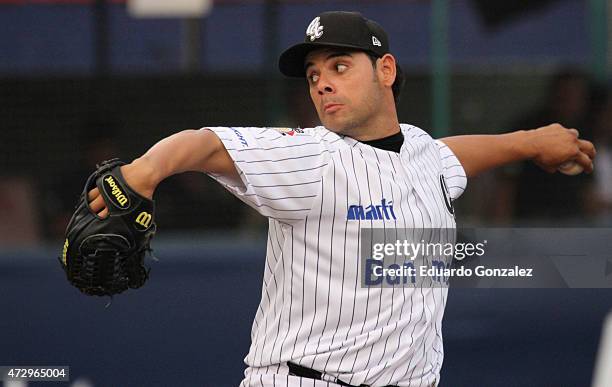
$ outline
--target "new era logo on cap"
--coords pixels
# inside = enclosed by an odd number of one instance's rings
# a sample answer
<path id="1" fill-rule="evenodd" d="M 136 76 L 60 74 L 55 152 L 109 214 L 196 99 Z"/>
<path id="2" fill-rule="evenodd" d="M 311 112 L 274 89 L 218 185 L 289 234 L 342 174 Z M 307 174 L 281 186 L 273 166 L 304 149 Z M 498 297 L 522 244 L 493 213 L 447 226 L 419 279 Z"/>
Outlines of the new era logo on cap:
<path id="1" fill-rule="evenodd" d="M 374 46 L 378 46 L 380 47 L 382 46 L 380 41 L 374 36 L 372 36 L 372 43 Z"/>

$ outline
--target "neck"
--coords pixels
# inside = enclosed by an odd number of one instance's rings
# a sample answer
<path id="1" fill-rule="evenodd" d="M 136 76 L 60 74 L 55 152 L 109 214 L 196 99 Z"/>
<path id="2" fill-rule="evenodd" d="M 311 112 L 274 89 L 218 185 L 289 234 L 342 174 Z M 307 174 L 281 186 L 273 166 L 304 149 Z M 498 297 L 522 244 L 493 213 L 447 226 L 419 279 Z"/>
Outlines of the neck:
<path id="1" fill-rule="evenodd" d="M 386 105 L 391 107 L 386 109 L 375 116 L 364 125 L 358 128 L 355 128 L 354 133 L 351 137 L 359 141 L 370 141 L 390 136 L 397 133 L 400 129 L 395 104 L 395 103 Z"/>

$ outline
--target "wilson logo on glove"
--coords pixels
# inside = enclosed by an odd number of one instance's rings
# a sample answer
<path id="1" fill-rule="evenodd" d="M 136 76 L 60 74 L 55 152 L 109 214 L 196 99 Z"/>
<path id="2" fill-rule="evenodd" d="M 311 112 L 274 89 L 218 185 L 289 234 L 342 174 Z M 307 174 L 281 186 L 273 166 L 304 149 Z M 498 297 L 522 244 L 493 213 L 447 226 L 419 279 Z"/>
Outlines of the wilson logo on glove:
<path id="1" fill-rule="evenodd" d="M 143 211 L 136 217 L 135 222 L 137 224 L 143 227 L 143 231 L 149 228 L 151 224 L 152 219 L 152 215 L 148 213 Z"/>
<path id="2" fill-rule="evenodd" d="M 126 209 L 130 206 L 128 197 L 123 193 L 123 191 L 115 180 L 112 175 L 109 175 L 104 178 L 104 187 L 108 195 L 113 198 L 114 204 L 118 207 L 122 209 Z M 110 195 L 108 190 L 108 189 L 110 189 Z"/>

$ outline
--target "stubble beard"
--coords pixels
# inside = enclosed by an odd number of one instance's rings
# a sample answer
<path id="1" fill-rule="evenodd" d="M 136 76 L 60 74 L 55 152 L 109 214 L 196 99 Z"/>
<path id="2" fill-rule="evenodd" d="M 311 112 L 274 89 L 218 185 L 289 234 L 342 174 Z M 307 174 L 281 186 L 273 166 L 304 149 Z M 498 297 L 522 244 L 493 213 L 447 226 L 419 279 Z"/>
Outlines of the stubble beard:
<path id="1" fill-rule="evenodd" d="M 365 97 L 363 103 L 359 105 L 365 107 L 359 111 L 347 112 L 350 113 L 346 118 L 334 123 L 321 119 L 321 121 L 326 128 L 331 131 L 338 134 L 354 138 L 361 136 L 377 128 L 372 127 L 371 123 L 375 114 L 377 114 L 377 107 L 380 106 L 381 100 L 381 95 L 377 89 Z"/>

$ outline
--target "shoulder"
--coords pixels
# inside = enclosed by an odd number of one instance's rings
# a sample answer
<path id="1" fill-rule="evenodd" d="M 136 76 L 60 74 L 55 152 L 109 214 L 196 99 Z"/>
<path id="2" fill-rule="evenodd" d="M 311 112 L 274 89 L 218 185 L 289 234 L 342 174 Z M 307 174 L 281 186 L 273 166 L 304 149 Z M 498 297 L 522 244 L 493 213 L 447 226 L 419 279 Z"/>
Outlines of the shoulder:
<path id="1" fill-rule="evenodd" d="M 434 155 L 433 159 L 437 160 L 446 155 L 448 148 L 442 141 L 434 139 L 428 132 L 416 126 L 408 124 L 400 124 L 401 129 L 405 139 L 404 142 L 407 146 L 407 150 L 414 155 L 421 155 L 430 159 Z"/>
<path id="2" fill-rule="evenodd" d="M 234 147 L 239 150 L 257 150 L 255 149 L 265 150 L 280 149 L 285 147 L 308 146 L 318 146 L 320 141 L 312 135 L 299 128 L 277 127 L 209 127 L 204 128 L 212 131 L 227 145 Z"/>
<path id="3" fill-rule="evenodd" d="M 349 137 L 343 136 L 331 131 L 323 126 L 317 126 L 317 127 L 301 129 L 303 132 L 312 137 L 313 140 L 318 142 L 322 146 L 330 151 L 330 154 L 340 150 L 350 148 L 351 145 L 356 141 Z"/>
<path id="4" fill-rule="evenodd" d="M 414 125 L 408 124 L 400 124 L 400 127 L 405 139 L 423 140 L 428 141 L 433 141 L 431 135 L 424 130 Z"/>

